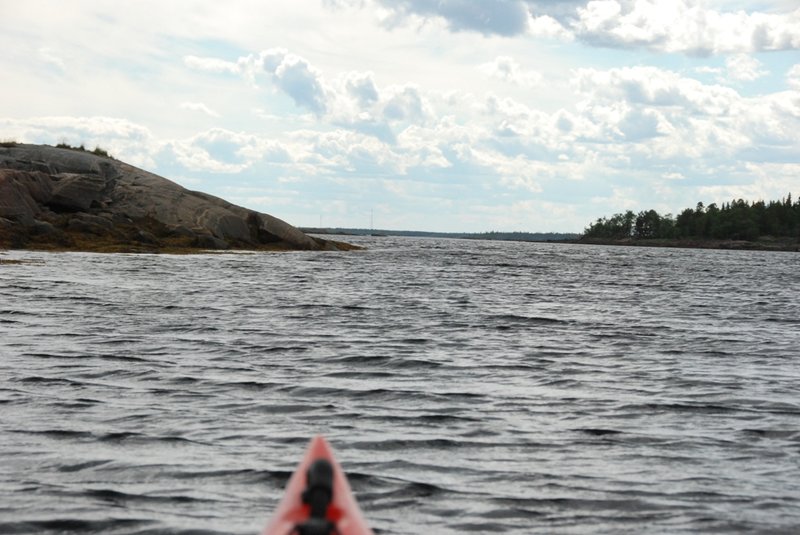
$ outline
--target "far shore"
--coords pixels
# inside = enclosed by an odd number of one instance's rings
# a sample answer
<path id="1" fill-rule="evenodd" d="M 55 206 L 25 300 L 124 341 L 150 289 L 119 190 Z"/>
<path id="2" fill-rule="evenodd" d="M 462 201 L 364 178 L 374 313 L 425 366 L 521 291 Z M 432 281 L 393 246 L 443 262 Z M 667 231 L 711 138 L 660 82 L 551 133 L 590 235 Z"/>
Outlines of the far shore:
<path id="1" fill-rule="evenodd" d="M 75 235 L 72 240 L 56 242 L 35 238 L 20 246 L 9 246 L 8 240 L 0 240 L 0 254 L 13 250 L 24 250 L 46 252 L 84 252 L 107 253 L 170 254 L 184 255 L 201 254 L 217 254 L 229 252 L 248 253 L 278 252 L 295 250 L 282 243 L 267 244 L 245 247 L 233 247 L 227 250 L 217 250 L 199 247 L 194 247 L 182 242 L 163 241 L 157 244 L 127 243 L 114 240 L 108 241 L 94 237 Z M 518 240 L 501 239 L 489 241 L 515 241 L 522 242 L 611 246 L 626 247 L 643 247 L 763 251 L 800 252 L 800 240 L 784 238 L 778 239 L 764 239 L 757 241 L 731 240 L 675 239 L 612 239 L 580 238 L 578 239 Z M 358 250 L 364 247 L 329 239 L 340 250 Z M 475 239 L 469 238 L 457 237 L 453 239 Z"/>
<path id="2" fill-rule="evenodd" d="M 800 252 L 800 240 L 787 238 L 763 239 L 757 241 L 731 240 L 681 239 L 612 239 L 580 238 L 582 239 L 561 243 L 575 243 L 579 244 L 634 247 L 651 247 L 674 248 L 736 250 Z"/>
<path id="3" fill-rule="evenodd" d="M 508 236 L 496 233 L 504 237 L 492 237 L 491 233 L 479 234 L 439 233 L 433 232 L 380 230 L 380 236 L 445 238 L 456 239 L 523 242 L 530 243 L 544 243 L 638 247 L 682 248 L 693 249 L 736 250 L 771 251 L 800 252 L 800 238 L 775 238 L 767 237 L 756 241 L 738 240 L 720 240 L 691 238 L 675 239 L 638 239 L 634 238 L 616 239 L 608 239 L 577 237 L 573 238 L 550 238 L 559 233 L 508 233 Z M 351 236 L 375 236 L 379 234 L 369 234 L 362 229 L 332 229 L 304 228 L 303 230 L 312 234 Z M 528 234 L 544 237 L 537 239 L 527 239 L 523 237 L 511 237 L 515 234 L 522 236 Z"/>

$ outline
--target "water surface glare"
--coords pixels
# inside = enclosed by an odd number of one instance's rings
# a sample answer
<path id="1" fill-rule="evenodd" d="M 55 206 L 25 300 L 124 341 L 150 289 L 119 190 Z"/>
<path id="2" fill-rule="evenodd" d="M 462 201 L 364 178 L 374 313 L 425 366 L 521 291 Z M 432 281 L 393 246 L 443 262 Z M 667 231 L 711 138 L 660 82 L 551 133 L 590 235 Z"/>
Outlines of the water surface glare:
<path id="1" fill-rule="evenodd" d="M 262 530 L 310 436 L 323 432 L 335 448 L 366 515 L 378 534 L 793 532 L 800 530 L 800 258 L 796 254 L 365 237 L 351 239 L 370 248 L 356 253 L 231 254 L 189 256 L 58 254 L 12 251 L 1 257 L 31 262 L 0 265 L 0 533 L 254 534 Z"/>

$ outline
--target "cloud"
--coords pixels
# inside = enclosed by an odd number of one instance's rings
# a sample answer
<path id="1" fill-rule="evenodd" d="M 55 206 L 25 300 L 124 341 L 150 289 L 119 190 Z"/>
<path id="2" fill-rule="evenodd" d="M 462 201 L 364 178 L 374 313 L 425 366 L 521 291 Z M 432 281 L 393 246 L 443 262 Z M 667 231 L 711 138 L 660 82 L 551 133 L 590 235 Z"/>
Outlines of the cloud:
<path id="1" fill-rule="evenodd" d="M 567 39 L 575 38 L 595 46 L 623 48 L 644 48 L 660 52 L 699 55 L 758 52 L 776 50 L 792 50 L 800 48 L 800 10 L 763 12 L 723 11 L 707 8 L 701 0 L 507 0 L 466 0 L 374 0 L 385 11 L 384 21 L 389 27 L 415 21 L 438 21 L 453 32 L 474 31 L 485 35 L 514 36 L 526 35 Z M 370 5 L 364 1 L 353 3 L 359 6 Z"/>
<path id="2" fill-rule="evenodd" d="M 21 142 L 49 144 L 53 145 L 64 142 L 74 145 L 84 145 L 89 149 L 99 146 L 118 158 L 139 166 L 152 168 L 155 164 L 154 157 L 162 147 L 150 130 L 146 127 L 122 118 L 100 116 L 82 117 L 60 116 L 48 116 L 22 119 L 0 118 L 0 129 L 10 137 Z"/>
<path id="3" fill-rule="evenodd" d="M 694 73 L 695 72 L 702 74 L 709 74 L 720 75 L 723 73 L 723 69 L 718 67 L 705 66 L 701 66 L 694 69 Z"/>
<path id="4" fill-rule="evenodd" d="M 692 114 L 701 115 L 722 115 L 729 114 L 738 100 L 738 94 L 733 89 L 718 85 L 706 85 L 694 79 L 683 77 L 674 72 L 652 67 L 623 67 L 603 71 L 594 69 L 577 69 L 574 81 L 577 91 L 595 100 L 617 101 L 622 100 L 635 104 L 662 107 L 679 107 Z"/>
<path id="5" fill-rule="evenodd" d="M 304 163 L 317 166 L 316 173 L 325 172 L 341 173 L 343 171 L 348 175 L 358 175 L 367 174 L 373 176 L 377 174 L 402 174 L 404 167 L 402 163 L 402 156 L 393 150 L 391 146 L 373 137 L 357 132 L 340 129 L 329 132 L 302 132 L 297 140 L 305 145 L 307 149 L 306 156 Z"/>
<path id="6" fill-rule="evenodd" d="M 186 139 L 170 140 L 167 144 L 178 163 L 190 171 L 207 172 L 222 174 L 237 174 L 252 168 L 260 163 L 281 165 L 293 163 L 295 159 L 286 145 L 269 138 L 250 133 L 236 132 L 222 128 L 213 128 L 198 133 Z"/>
<path id="7" fill-rule="evenodd" d="M 256 144 L 258 138 L 252 134 L 237 133 L 223 128 L 213 128 L 193 136 L 189 141 L 191 145 L 201 148 L 206 151 L 217 160 L 232 163 L 241 163 L 245 161 L 242 152 L 244 148 Z"/>
<path id="8" fill-rule="evenodd" d="M 479 1 L 467 0 L 377 0 L 388 12 L 385 22 L 390 25 L 397 24 L 412 17 L 433 18 L 444 21 L 448 28 L 454 31 L 475 31 L 488 35 L 493 34 L 505 36 L 519 35 L 525 33 L 528 28 L 529 15 L 526 3 L 521 0 L 483 0 Z"/>
<path id="9" fill-rule="evenodd" d="M 321 73 L 310 65 L 305 59 L 288 53 L 271 74 L 277 86 L 284 90 L 295 102 L 298 106 L 305 107 L 319 117 L 327 111 L 328 92 L 323 82 Z"/>
<path id="10" fill-rule="evenodd" d="M 184 64 L 188 67 L 198 70 L 207 72 L 225 74 L 237 74 L 241 73 L 241 66 L 235 62 L 231 62 L 216 58 L 208 57 L 200 57 L 189 55 L 183 58 Z"/>
<path id="11" fill-rule="evenodd" d="M 330 85 L 332 99 L 329 113 L 325 118 L 332 124 L 372 136 L 385 143 L 394 144 L 397 140 L 397 132 L 412 125 L 421 125 L 426 123 L 434 113 L 427 98 L 417 86 L 412 84 L 392 85 L 385 87 L 377 87 L 370 73 L 349 73 L 340 77 Z"/>
<path id="12" fill-rule="evenodd" d="M 647 67 L 634 67 L 601 71 L 588 69 L 575 71 L 575 84 L 583 99 L 578 105 L 578 120 L 570 131 L 583 143 L 604 144 L 603 158 L 610 165 L 622 168 L 656 168 L 665 164 L 716 176 L 725 173 L 714 169 L 749 162 L 796 161 L 797 148 L 800 144 L 800 111 L 795 93 L 787 91 L 752 97 L 745 97 L 732 88 L 705 84 L 670 71 Z"/>
<path id="13" fill-rule="evenodd" d="M 568 21 L 568 25 L 579 39 L 594 45 L 627 48 L 647 48 L 662 52 L 676 52 L 698 55 L 729 53 L 744 53 L 773 50 L 786 50 L 800 48 L 800 9 L 789 13 L 733 12 L 722 12 L 703 8 L 701 3 L 693 0 L 674 0 L 667 2 L 656 0 L 593 0 L 576 9 L 576 16 Z"/>
<path id="14" fill-rule="evenodd" d="M 358 103 L 363 108 L 373 105 L 379 98 L 378 90 L 373 79 L 372 73 L 349 73 L 346 77 L 344 84 L 349 95 L 353 97 Z"/>
<path id="15" fill-rule="evenodd" d="M 556 38 L 565 41 L 570 41 L 574 39 L 574 34 L 566 27 L 553 17 L 546 15 L 536 16 L 531 18 L 528 25 L 528 34 L 537 37 Z"/>
<path id="16" fill-rule="evenodd" d="M 212 117 L 220 117 L 219 113 L 211 109 L 203 103 L 199 102 L 182 102 L 179 107 L 184 110 L 201 112 Z"/>
<path id="17" fill-rule="evenodd" d="M 752 163 L 748 162 L 732 169 L 735 174 L 745 178 L 744 180 L 719 184 L 703 185 L 697 188 L 698 194 L 703 198 L 721 202 L 729 201 L 733 199 L 766 200 L 783 199 L 788 192 L 794 195 L 797 190 L 797 177 L 800 172 L 800 164 L 794 163 Z"/>
<path id="18" fill-rule="evenodd" d="M 191 171 L 198 172 L 223 173 L 234 174 L 239 173 L 248 168 L 248 165 L 243 163 L 228 163 L 215 159 L 207 150 L 189 143 L 174 142 L 168 145 L 177 161 L 185 168 Z"/>
<path id="19" fill-rule="evenodd" d="M 317 116 L 324 115 L 327 110 L 330 92 L 325 83 L 321 72 L 315 68 L 305 59 L 282 48 L 275 48 L 238 58 L 236 62 L 210 57 L 185 56 L 184 63 L 190 68 L 207 72 L 241 75 L 255 85 L 258 73 L 266 73 L 274 84 L 291 98 L 297 106 L 307 109 Z"/>
<path id="20" fill-rule="evenodd" d="M 554 17 L 574 12 L 577 6 L 583 4 L 582 0 L 561 0 L 538 2 L 526 0 L 373 0 L 325 0 L 325 5 L 334 11 L 346 6 L 363 9 L 369 6 L 377 5 L 380 19 L 384 25 L 390 28 L 409 24 L 419 26 L 432 22 L 441 27 L 457 32 L 473 31 L 487 36 L 494 35 L 512 37 L 526 34 L 567 40 L 571 39 L 571 32 Z"/>
<path id="21" fill-rule="evenodd" d="M 634 142 L 656 137 L 665 133 L 665 129 L 663 125 L 665 120 L 662 114 L 655 110 L 634 108 L 627 110 L 621 118 L 618 124 L 619 131 L 625 140 Z"/>
<path id="22" fill-rule="evenodd" d="M 418 88 L 413 85 L 392 87 L 388 91 L 388 96 L 383 105 L 383 117 L 390 121 L 407 121 L 416 122 L 422 120 L 426 114 L 424 101 Z"/>
<path id="23" fill-rule="evenodd" d="M 207 72 L 236 74 L 250 81 L 255 88 L 259 77 L 266 75 L 274 86 L 292 99 L 297 106 L 311 112 L 318 119 L 339 127 L 343 127 L 375 137 L 383 142 L 394 143 L 396 137 L 394 126 L 424 123 L 431 113 L 427 99 L 414 84 L 391 85 L 379 89 L 371 72 L 346 72 L 332 79 L 326 78 L 321 71 L 304 58 L 294 54 L 283 48 L 271 48 L 230 61 L 215 58 L 188 56 L 183 61 L 190 68 Z M 183 108 L 206 111 L 201 104 L 186 103 Z M 521 82 L 534 76 L 530 73 L 514 72 Z"/>
<path id="24" fill-rule="evenodd" d="M 800 64 L 794 64 L 788 71 L 786 77 L 787 82 L 789 86 L 798 91 L 800 91 Z"/>
<path id="25" fill-rule="evenodd" d="M 64 60 L 57 54 L 53 50 L 48 47 L 41 47 L 38 51 L 38 55 L 41 60 L 47 64 L 54 66 L 57 69 L 62 72 L 66 70 L 66 65 Z"/>
<path id="26" fill-rule="evenodd" d="M 542 80 L 542 75 L 535 71 L 524 71 L 519 64 L 513 58 L 506 56 L 499 56 L 492 62 L 486 63 L 479 66 L 479 70 L 489 77 L 499 79 L 517 85 L 525 87 L 533 87 L 540 84 Z"/>
<path id="27" fill-rule="evenodd" d="M 744 54 L 737 54 L 726 59 L 726 67 L 729 78 L 740 81 L 753 81 L 769 73 L 761 69 L 762 65 L 759 61 L 751 56 Z"/>

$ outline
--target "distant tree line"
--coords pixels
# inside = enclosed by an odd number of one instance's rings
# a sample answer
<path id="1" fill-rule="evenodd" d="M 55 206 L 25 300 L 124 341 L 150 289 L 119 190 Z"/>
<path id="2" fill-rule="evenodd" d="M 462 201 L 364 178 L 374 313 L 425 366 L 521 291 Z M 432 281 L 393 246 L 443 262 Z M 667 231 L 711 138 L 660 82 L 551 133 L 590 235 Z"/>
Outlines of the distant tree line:
<path id="1" fill-rule="evenodd" d="M 786 198 L 779 201 L 765 201 L 750 202 L 740 199 L 725 203 L 720 206 L 711 204 L 705 207 L 701 201 L 694 209 L 688 208 L 682 211 L 677 217 L 667 214 L 663 216 L 654 210 L 641 211 L 637 214 L 631 211 L 616 214 L 609 218 L 600 218 L 585 229 L 584 237 L 606 239 L 692 239 L 739 240 L 755 241 L 762 237 L 798 237 L 800 233 L 800 200 L 793 203 L 790 193 Z"/>

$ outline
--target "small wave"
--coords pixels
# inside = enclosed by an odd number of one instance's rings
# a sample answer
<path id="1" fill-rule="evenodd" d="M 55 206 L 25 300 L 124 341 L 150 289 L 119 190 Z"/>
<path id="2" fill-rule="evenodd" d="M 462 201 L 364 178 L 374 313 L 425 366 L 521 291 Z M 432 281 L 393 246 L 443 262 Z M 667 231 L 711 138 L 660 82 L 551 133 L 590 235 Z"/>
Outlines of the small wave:
<path id="1" fill-rule="evenodd" d="M 484 517 L 491 519 L 504 520 L 521 519 L 525 520 L 544 516 L 548 514 L 543 511 L 538 511 L 520 508 L 500 508 L 487 511 L 481 515 Z M 507 531 L 504 529 L 500 529 L 496 531 Z"/>
<path id="2" fill-rule="evenodd" d="M 346 310 L 372 310 L 372 307 L 365 306 L 359 305 L 343 305 L 339 308 Z"/>
<path id="3" fill-rule="evenodd" d="M 189 376 L 176 376 L 169 379 L 170 382 L 179 385 L 189 385 L 196 384 L 202 381 L 200 378 Z"/>
<path id="4" fill-rule="evenodd" d="M 255 483 L 274 482 L 285 483 L 291 475 L 291 472 L 283 470 L 259 470 L 247 468 L 247 469 L 196 470 L 188 471 L 177 471 L 167 472 L 167 476 L 180 480 L 219 480 L 228 485 L 237 482 Z"/>
<path id="5" fill-rule="evenodd" d="M 79 440 L 83 441 L 87 440 L 110 443 L 117 443 L 130 441 L 149 442 L 176 443 L 183 443 L 204 444 L 204 443 L 189 439 L 180 436 L 168 435 L 153 436 L 141 433 L 131 432 L 114 432 L 101 434 L 86 431 L 63 429 L 52 429 L 34 430 L 12 429 L 10 433 L 37 435 L 56 439 L 75 440 Z"/>
<path id="6" fill-rule="evenodd" d="M 32 312 L 21 310 L 2 310 L 2 314 L 6 315 L 17 316 L 34 316 L 39 317 L 42 313 L 38 311 L 36 312 Z"/>
<path id="7" fill-rule="evenodd" d="M 391 372 L 387 371 L 344 371 L 340 372 L 333 372 L 324 374 L 323 376 L 338 379 L 338 378 L 379 379 L 385 379 L 392 378 L 396 375 Z"/>
<path id="8" fill-rule="evenodd" d="M 120 519 L 86 520 L 71 518 L 59 518 L 61 519 L 38 520 L 7 522 L 0 522 L 0 533 L 7 534 L 42 533 L 64 534 L 81 533 L 93 534 L 100 533 L 116 533 L 123 529 L 127 534 L 132 529 L 153 525 L 155 521 L 147 519 Z"/>
<path id="9" fill-rule="evenodd" d="M 729 414 L 743 411 L 746 412 L 758 412 L 748 407 L 722 405 L 710 403 L 645 403 L 643 404 L 630 404 L 620 407 L 620 411 L 630 411 L 640 413 L 665 412 L 690 412 L 714 414 Z"/>
<path id="10" fill-rule="evenodd" d="M 212 503 L 216 501 L 209 498 L 204 498 L 182 494 L 140 494 L 128 493 L 110 489 L 89 489 L 81 492 L 84 496 L 118 505 L 123 505 L 129 503 L 146 503 L 148 502 L 161 504 L 172 503 L 180 504 L 197 503 Z"/>
<path id="11" fill-rule="evenodd" d="M 417 498 L 428 498 L 446 492 L 444 488 L 430 483 L 418 482 L 405 482 L 398 489 L 384 494 L 383 497 Z"/>
<path id="12" fill-rule="evenodd" d="M 429 424 L 453 424 L 463 422 L 478 422 L 482 421 L 479 417 L 456 415 L 458 414 L 414 414 L 406 416 L 398 415 L 381 415 L 374 418 L 388 422 L 402 423 L 406 425 L 414 421 Z M 369 416 L 361 416 L 364 418 L 369 418 Z"/>
<path id="13" fill-rule="evenodd" d="M 463 466 L 453 466 L 430 463 L 425 463 L 408 459 L 397 459 L 392 461 L 382 462 L 378 465 L 381 471 L 397 471 L 401 473 L 418 473 L 421 471 L 444 474 L 452 474 L 474 476 L 479 476 L 485 479 L 489 472 L 479 463 L 473 463 Z M 501 474 L 505 478 L 506 474 Z"/>
<path id="14" fill-rule="evenodd" d="M 386 356 L 358 355 L 354 355 L 352 356 L 340 357 L 332 359 L 333 362 L 348 364 L 368 364 L 373 365 L 390 362 L 393 357 Z"/>
<path id="15" fill-rule="evenodd" d="M 29 430 L 18 429 L 13 429 L 8 432 L 15 433 L 36 435 L 59 439 L 80 439 L 91 438 L 94 436 L 92 432 L 83 431 L 59 429 Z"/>
<path id="16" fill-rule="evenodd" d="M 105 465 L 113 461 L 105 460 L 96 460 L 94 461 L 88 461 L 80 463 L 59 466 L 57 469 L 60 472 L 68 473 L 81 471 Z"/>
<path id="17" fill-rule="evenodd" d="M 624 432 L 616 430 L 599 428 L 580 428 L 575 430 L 575 431 L 593 436 L 610 436 L 622 434 Z"/>
<path id="18" fill-rule="evenodd" d="M 292 414 L 316 411 L 328 408 L 317 404 L 285 403 L 267 403 L 254 406 L 250 405 L 243 409 L 243 412 L 252 412 L 250 411 L 269 414 Z"/>
<path id="19" fill-rule="evenodd" d="M 218 383 L 222 387 L 228 387 L 248 391 L 262 391 L 284 386 L 279 383 L 271 382 L 249 381 L 236 381 L 234 382 L 230 382 Z"/>
<path id="20" fill-rule="evenodd" d="M 272 346 L 256 347 L 252 348 L 254 352 L 263 353 L 273 353 L 296 352 L 308 352 L 311 348 L 306 346 L 298 345 L 293 346 Z"/>
<path id="21" fill-rule="evenodd" d="M 742 429 L 741 433 L 747 436 L 768 439 L 782 439 L 794 442 L 800 441 L 800 431 L 796 430 L 757 429 Z"/>
<path id="22" fill-rule="evenodd" d="M 495 442 L 481 442 L 446 438 L 414 439 L 395 439 L 368 441 L 358 441 L 350 443 L 350 446 L 356 449 L 371 451 L 422 450 L 440 450 L 444 451 L 467 448 L 473 449 L 492 448 L 496 448 L 503 445 Z"/>
<path id="23" fill-rule="evenodd" d="M 148 360 L 140 357 L 130 355 L 120 354 L 101 354 L 99 355 L 90 355 L 94 358 L 97 358 L 108 361 L 131 362 L 149 362 Z"/>
<path id="24" fill-rule="evenodd" d="M 508 531 L 508 526 L 493 522 L 455 522 L 449 525 L 449 527 L 461 533 L 467 533 L 471 532 L 480 533 L 494 533 L 492 532 L 500 533 Z"/>
<path id="25" fill-rule="evenodd" d="M 530 316 L 526 316 L 514 314 L 502 314 L 498 315 L 488 316 L 490 321 L 514 323 L 519 324 L 541 325 L 554 324 L 566 324 L 571 323 L 568 321 L 550 317 Z"/>
<path id="26" fill-rule="evenodd" d="M 134 432 L 113 432 L 95 436 L 97 440 L 104 442 L 117 443 L 122 442 L 133 441 L 145 443 L 149 442 L 160 443 L 196 444 L 205 445 L 205 443 L 180 436 L 174 435 L 151 435 Z"/>
<path id="27" fill-rule="evenodd" d="M 444 365 L 440 362 L 429 360 L 402 358 L 397 358 L 389 361 L 385 364 L 389 367 L 397 369 L 416 369 L 420 370 L 429 369 L 435 369 L 443 366 Z"/>

